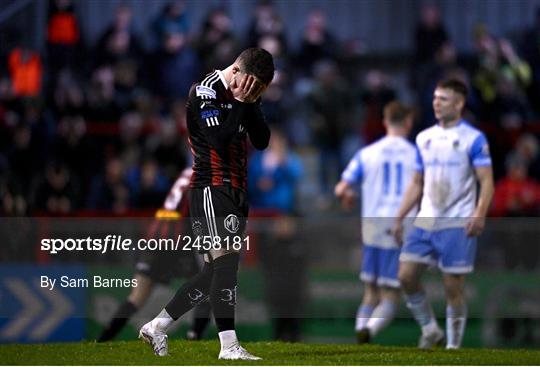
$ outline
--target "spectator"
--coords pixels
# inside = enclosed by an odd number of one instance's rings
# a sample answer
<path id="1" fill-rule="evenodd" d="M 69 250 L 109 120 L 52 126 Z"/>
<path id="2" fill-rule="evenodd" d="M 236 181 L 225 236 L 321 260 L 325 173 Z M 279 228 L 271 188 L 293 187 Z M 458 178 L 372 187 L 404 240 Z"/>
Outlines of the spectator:
<path id="1" fill-rule="evenodd" d="M 351 124 L 351 105 L 346 86 L 342 80 L 336 64 L 331 61 L 321 61 L 315 67 L 315 82 L 312 90 L 308 98 L 308 103 L 310 107 L 310 121 L 312 134 L 320 155 L 319 164 L 319 182 L 322 195 L 320 204 L 323 208 L 329 203 L 334 183 L 338 181 L 338 176 L 343 167 L 344 161 L 341 156 L 341 146 Z"/>
<path id="2" fill-rule="evenodd" d="M 76 16 L 74 6 L 71 0 L 53 0 L 49 2 L 49 8 L 47 28 L 47 51 L 48 59 L 47 59 L 51 74 L 51 80 L 55 80 L 58 72 L 62 69 L 67 67 L 74 71 L 78 69 L 81 53 L 81 35 L 79 21 Z"/>
<path id="3" fill-rule="evenodd" d="M 124 177 L 124 173 L 125 169 L 121 161 L 115 157 L 111 157 L 106 163 L 105 173 L 94 178 L 92 183 L 87 205 L 88 208 L 102 210 L 108 210 L 118 214 L 124 212 L 129 208 L 130 198 L 129 190 Z"/>
<path id="4" fill-rule="evenodd" d="M 114 74 L 115 89 L 116 101 L 120 110 L 124 111 L 132 107 L 134 96 L 139 80 L 140 67 L 144 58 L 144 51 L 140 41 L 133 29 L 131 25 L 131 9 L 126 5 L 121 5 L 117 8 L 113 23 L 109 26 L 100 38 L 95 49 L 96 61 L 96 67 L 110 67 Z"/>
<path id="5" fill-rule="evenodd" d="M 283 52 L 283 46 L 279 38 L 272 36 L 264 36 L 259 41 L 258 47 L 265 49 L 272 54 L 276 70 L 272 82 L 268 87 L 262 98 L 263 98 L 262 110 L 269 125 L 278 127 L 279 129 L 284 130 L 288 127 L 288 113 L 290 101 L 286 97 L 289 78 L 290 78 L 288 61 Z"/>
<path id="6" fill-rule="evenodd" d="M 190 28 L 189 16 L 183 1 L 176 0 L 168 3 L 163 7 L 161 12 L 155 20 L 153 21 L 152 28 L 158 45 L 161 44 L 164 38 L 167 34 L 174 33 L 189 34 Z"/>
<path id="7" fill-rule="evenodd" d="M 425 129 L 435 121 L 432 105 L 433 95 L 437 82 L 447 78 L 449 74 L 454 73 L 459 69 L 457 52 L 453 44 L 448 41 L 442 44 L 436 51 L 432 60 L 424 62 L 421 66 L 418 66 L 421 71 L 417 77 L 416 84 L 417 88 L 418 101 L 420 105 L 420 123 L 417 127 L 418 131 Z"/>
<path id="8" fill-rule="evenodd" d="M 540 213 L 540 184 L 536 181 L 530 178 L 527 173 L 527 162 L 518 155 L 511 155 L 507 160 L 507 176 L 497 182 L 495 189 L 494 201 L 491 210 L 491 215 L 502 217 L 537 217 Z M 534 230 L 508 230 L 499 232 L 498 242 L 507 245 L 502 247 L 505 265 L 507 269 L 514 269 L 518 267 L 523 266 L 526 270 L 533 271 L 538 268 L 538 259 L 540 259 L 540 250 L 538 246 L 531 238 L 535 236 Z M 513 221 L 505 221 L 511 226 Z"/>
<path id="9" fill-rule="evenodd" d="M 132 12 L 129 6 L 123 4 L 117 7 L 113 21 L 101 35 L 96 45 L 94 54 L 97 55 L 97 67 L 104 64 L 113 65 L 121 61 L 126 59 L 136 63 L 140 60 L 143 54 L 143 50 L 142 45 L 132 25 Z"/>
<path id="10" fill-rule="evenodd" d="M 57 82 L 50 100 L 50 104 L 52 105 L 51 111 L 56 119 L 60 119 L 63 115 L 74 115 L 83 114 L 85 111 L 85 99 L 84 92 L 81 85 L 72 72 L 68 69 L 64 69 L 59 72 Z"/>
<path id="11" fill-rule="evenodd" d="M 7 172 L 4 171 L 0 177 L 0 204 L 1 202 L 0 213 L 4 216 L 26 216 L 28 213 L 27 193 L 22 191 L 17 181 L 8 176 Z"/>
<path id="12" fill-rule="evenodd" d="M 520 136 L 517 141 L 514 150 L 510 154 L 518 157 L 523 160 L 526 164 L 528 168 L 529 175 L 535 180 L 540 181 L 540 151 L 538 139 L 533 135 L 529 133 L 525 133 Z"/>
<path id="13" fill-rule="evenodd" d="M 197 79 L 200 73 L 198 56 L 187 44 L 185 34 L 176 32 L 177 33 L 167 33 L 164 37 L 161 49 L 158 52 L 153 60 L 154 63 L 155 89 L 156 94 L 163 99 L 167 108 L 175 99 L 186 99 L 191 86 Z"/>
<path id="14" fill-rule="evenodd" d="M 152 209 L 160 206 L 164 199 L 169 187 L 169 180 L 161 173 L 156 161 L 147 157 L 141 164 L 133 167 L 127 172 L 127 181 L 131 194 L 132 206 L 137 208 L 148 209 Z"/>
<path id="15" fill-rule="evenodd" d="M 526 97 L 513 78 L 513 77 L 507 74 L 502 74 L 496 84 L 496 98 L 493 100 L 491 112 L 493 116 L 490 120 L 498 123 L 504 130 L 517 130 L 521 129 L 523 123 L 527 120 L 528 115 L 528 106 Z"/>
<path id="16" fill-rule="evenodd" d="M 527 162 L 517 155 L 509 157 L 507 161 L 507 176 L 498 181 L 495 188 L 495 192 L 492 210 L 492 215 L 497 216 L 513 217 L 518 216 L 536 216 L 540 214 L 540 185 L 529 177 L 527 171 L 528 171 Z"/>
<path id="17" fill-rule="evenodd" d="M 200 36 L 196 39 L 195 46 L 204 68 L 203 72 L 207 73 L 215 69 L 222 69 L 229 65 L 236 56 L 239 51 L 239 45 L 237 40 L 232 31 L 232 21 L 227 13 L 221 9 L 214 9 L 209 12 L 204 20 Z"/>
<path id="18" fill-rule="evenodd" d="M 44 179 L 38 185 L 35 196 L 33 209 L 40 212 L 44 212 L 48 214 L 67 215 L 76 208 L 76 186 L 73 182 L 68 169 L 64 164 L 57 162 L 51 162 L 46 167 Z"/>
<path id="19" fill-rule="evenodd" d="M 42 63 L 39 53 L 28 48 L 20 47 L 12 50 L 9 56 L 8 62 L 13 93 L 15 97 L 37 97 L 40 95 L 43 76 L 42 75 Z"/>
<path id="20" fill-rule="evenodd" d="M 525 59 L 532 68 L 532 80 L 527 91 L 530 104 L 535 110 L 537 118 L 540 118 L 540 104 L 537 102 L 540 101 L 540 6 L 538 6 L 536 10 L 535 22 L 533 26 L 526 32 L 522 49 L 523 49 L 523 55 Z"/>
<path id="21" fill-rule="evenodd" d="M 305 298 L 306 264 L 305 250 L 302 249 L 302 242 L 298 237 L 297 224 L 293 217 L 295 210 L 295 199 L 297 187 L 302 175 L 303 168 L 299 158 L 288 150 L 288 144 L 284 134 L 274 129 L 271 137 L 269 148 L 263 152 L 257 152 L 251 159 L 249 169 L 248 190 L 253 208 L 275 211 L 281 214 L 277 217 L 273 217 L 270 231 L 263 231 L 260 235 L 258 246 L 259 259 L 265 279 L 265 287 L 266 299 L 269 306 L 274 326 L 274 338 L 280 340 L 291 342 L 299 341 L 301 330 L 301 313 Z"/>
<path id="22" fill-rule="evenodd" d="M 54 144 L 54 157 L 63 162 L 67 168 L 72 181 L 77 182 L 81 187 L 76 193 L 80 194 L 75 201 L 76 206 L 85 206 L 83 200 L 90 189 L 90 185 L 94 176 L 98 172 L 102 162 L 101 152 L 97 150 L 95 146 L 87 135 L 86 122 L 82 116 L 78 115 L 66 115 L 61 118 L 58 124 L 57 135 Z"/>
<path id="23" fill-rule="evenodd" d="M 337 55 L 337 41 L 327 28 L 327 20 L 325 14 L 319 10 L 312 10 L 308 15 L 301 42 L 300 51 L 298 55 L 297 65 L 301 66 L 301 70 L 310 75 L 314 72 L 313 67 L 320 61 L 326 59 L 335 59 Z"/>
<path id="24" fill-rule="evenodd" d="M 383 118 L 383 109 L 386 104 L 396 99 L 396 93 L 392 86 L 390 76 L 379 70 L 373 69 L 366 73 L 364 84 L 365 89 L 362 95 L 362 101 L 365 113 L 363 128 L 363 139 L 364 143 L 368 144 L 373 142 L 385 134 L 384 125 L 382 124 Z"/>
<path id="25" fill-rule="evenodd" d="M 282 19 L 276 11 L 273 2 L 270 0 L 260 0 L 257 5 L 255 10 L 254 17 L 249 25 L 247 34 L 248 36 L 248 42 L 247 40 L 248 47 L 257 47 L 263 37 L 273 37 L 278 39 L 285 54 L 287 50 L 287 40 L 285 34 L 285 26 Z"/>
<path id="26" fill-rule="evenodd" d="M 501 86 L 501 80 L 515 84 L 512 88 L 505 88 L 515 96 L 523 96 L 525 88 L 529 84 L 531 76 L 530 66 L 522 59 L 517 54 L 512 45 L 508 40 L 502 39 L 498 40 L 491 35 L 485 27 L 479 26 L 476 31 L 476 48 L 477 50 L 475 71 L 473 73 L 473 85 L 478 92 L 483 106 L 480 111 L 480 118 L 489 121 L 498 121 L 500 117 L 494 114 L 496 99 L 499 92 L 496 87 Z"/>
<path id="27" fill-rule="evenodd" d="M 36 140 L 33 136 L 31 127 L 22 123 L 14 127 L 13 136 L 13 145 L 7 153 L 7 160 L 9 163 L 9 170 L 11 174 L 11 182 L 17 183 L 18 187 L 17 192 L 21 192 L 26 198 L 30 191 L 31 184 L 35 178 L 35 173 L 40 171 L 41 156 L 36 148 Z"/>
<path id="28" fill-rule="evenodd" d="M 249 175 L 248 183 L 251 203 L 254 208 L 265 209 L 274 209 L 284 214 L 292 214 L 295 210 L 295 199 L 297 186 L 302 175 L 302 164 L 299 158 L 294 154 L 289 152 L 288 145 L 285 135 L 281 132 L 274 130 L 271 137 L 269 148 L 262 152 L 256 152 L 251 158 L 248 171 Z"/>
<path id="29" fill-rule="evenodd" d="M 129 111 L 124 114 L 120 120 L 119 140 L 116 142 L 115 153 L 122 162 L 124 167 L 130 169 L 136 166 L 140 161 L 142 157 L 144 145 L 144 135 L 143 137 L 144 122 L 140 114 L 133 111 Z"/>
<path id="30" fill-rule="evenodd" d="M 90 121 L 95 122 L 112 122 L 116 123 L 121 115 L 121 111 L 116 99 L 116 92 L 114 72 L 110 67 L 102 67 L 95 70 L 92 75 L 91 85 L 88 92 L 86 118 Z"/>
<path id="31" fill-rule="evenodd" d="M 437 53 L 444 44 L 451 44 L 449 37 L 441 18 L 440 10 L 436 4 L 429 2 L 425 2 L 421 4 L 420 17 L 414 33 L 414 53 L 412 67 L 411 87 L 418 88 L 424 73 L 424 68 L 431 63 Z"/>
<path id="32" fill-rule="evenodd" d="M 168 180 L 173 181 L 178 175 L 183 167 L 187 165 L 188 161 L 187 142 L 185 137 L 180 137 L 177 126 L 172 119 L 165 118 L 160 122 L 159 129 L 155 135 L 149 138 L 148 143 L 148 149 L 159 164 Z"/>
<path id="33" fill-rule="evenodd" d="M 435 4 L 431 2 L 424 2 L 421 6 L 420 20 L 416 27 L 414 41 L 415 46 L 414 57 L 415 63 L 423 64 L 431 61 L 441 46 L 449 41 L 449 37 L 441 18 L 440 8 Z"/>

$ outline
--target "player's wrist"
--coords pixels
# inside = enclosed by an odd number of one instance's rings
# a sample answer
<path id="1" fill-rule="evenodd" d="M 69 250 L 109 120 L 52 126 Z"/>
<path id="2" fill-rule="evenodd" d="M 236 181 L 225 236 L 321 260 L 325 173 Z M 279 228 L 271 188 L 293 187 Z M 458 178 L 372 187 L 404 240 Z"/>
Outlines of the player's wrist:
<path id="1" fill-rule="evenodd" d="M 487 208 L 484 208 L 480 206 L 478 206 L 473 213 L 473 216 L 479 218 L 486 218 L 487 216 Z"/>
<path id="2" fill-rule="evenodd" d="M 234 104 L 238 105 L 239 106 L 244 106 L 246 107 L 251 106 L 254 104 L 244 99 L 240 99 L 236 97 L 235 98 Z"/>

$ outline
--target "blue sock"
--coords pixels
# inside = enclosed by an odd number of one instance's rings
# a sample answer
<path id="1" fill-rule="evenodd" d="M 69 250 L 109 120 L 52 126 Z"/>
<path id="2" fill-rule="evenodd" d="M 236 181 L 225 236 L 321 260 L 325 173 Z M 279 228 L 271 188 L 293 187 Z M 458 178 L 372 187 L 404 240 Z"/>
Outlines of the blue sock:
<path id="1" fill-rule="evenodd" d="M 423 332 L 437 326 L 436 322 L 432 308 L 428 301 L 424 292 L 416 292 L 418 293 L 407 295 L 406 293 L 404 296 L 407 306 L 413 315 L 415 319 L 422 329 Z"/>

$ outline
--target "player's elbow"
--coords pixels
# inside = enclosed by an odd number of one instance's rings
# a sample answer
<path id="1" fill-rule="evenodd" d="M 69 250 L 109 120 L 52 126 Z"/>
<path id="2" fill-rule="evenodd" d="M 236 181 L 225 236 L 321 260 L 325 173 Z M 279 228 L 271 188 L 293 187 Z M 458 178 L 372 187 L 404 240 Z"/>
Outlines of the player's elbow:
<path id="1" fill-rule="evenodd" d="M 263 150 L 267 148 L 269 144 L 270 137 L 270 133 L 269 131 L 267 132 L 261 133 L 255 136 L 250 136 L 250 138 L 251 142 L 255 149 L 259 150 Z"/>
<path id="2" fill-rule="evenodd" d="M 270 130 L 267 125 L 263 124 L 259 124 L 256 129 L 252 127 L 248 131 L 249 137 L 252 144 L 255 149 L 259 150 L 263 150 L 267 148 L 269 144 L 271 134 Z"/>
<path id="3" fill-rule="evenodd" d="M 252 141 L 252 144 L 255 149 L 259 150 L 263 150 L 267 148 L 269 144 L 269 143 L 268 139 L 267 141 Z"/>

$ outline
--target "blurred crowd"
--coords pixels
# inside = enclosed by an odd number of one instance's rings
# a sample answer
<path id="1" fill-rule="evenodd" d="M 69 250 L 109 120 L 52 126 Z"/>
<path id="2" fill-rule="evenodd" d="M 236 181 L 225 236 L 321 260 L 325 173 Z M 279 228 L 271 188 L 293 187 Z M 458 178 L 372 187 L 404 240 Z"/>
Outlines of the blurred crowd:
<path id="1" fill-rule="evenodd" d="M 315 204 L 324 211 L 331 201 L 332 188 L 354 150 L 379 138 L 384 132 L 381 122 L 383 105 L 394 99 L 402 98 L 394 74 L 380 67 L 360 67 L 362 56 L 354 44 L 338 39 L 328 27 L 328 15 L 316 9 L 306 15 L 301 42 L 294 49 L 286 35 L 286 25 L 271 1 L 260 1 L 256 7 L 245 36 L 235 33 L 231 17 L 224 8 L 210 9 L 201 25 L 193 25 L 184 3 L 177 1 L 168 3 L 146 29 L 153 35 L 153 46 L 148 47 L 134 30 L 132 9 L 127 5 L 118 5 L 112 21 L 94 44 L 85 44 L 75 2 L 68 0 L 51 0 L 46 25 L 46 47 L 37 51 L 20 42 L 8 49 L 0 45 L 0 210 L 3 215 L 68 215 L 85 211 L 121 213 L 159 207 L 169 187 L 191 158 L 186 139 L 185 100 L 191 84 L 209 72 L 229 65 L 243 48 L 256 46 L 264 48 L 273 54 L 278 72 L 264 96 L 263 107 L 267 121 L 277 134 L 269 150 L 252 157 L 249 191 L 255 208 L 275 209 L 288 214 L 297 213 L 295 200 L 300 182 L 308 179 L 313 180 Z M 540 202 L 540 8 L 536 12 L 535 23 L 524 27 L 519 37 L 510 39 L 494 34 L 485 25 L 478 25 L 472 37 L 475 45 L 474 52 L 467 54 L 458 53 L 444 24 L 444 14 L 433 4 L 425 3 L 413 35 L 414 49 L 409 60 L 404 60 L 400 66 L 408 75 L 407 91 L 416 108 L 416 133 L 434 122 L 431 104 L 432 93 L 437 80 L 451 76 L 461 78 L 470 88 L 466 117 L 487 133 L 494 162 L 497 185 L 492 215 L 500 216 L 533 216 L 539 214 Z M 308 177 L 305 156 L 315 156 L 315 174 Z"/>

